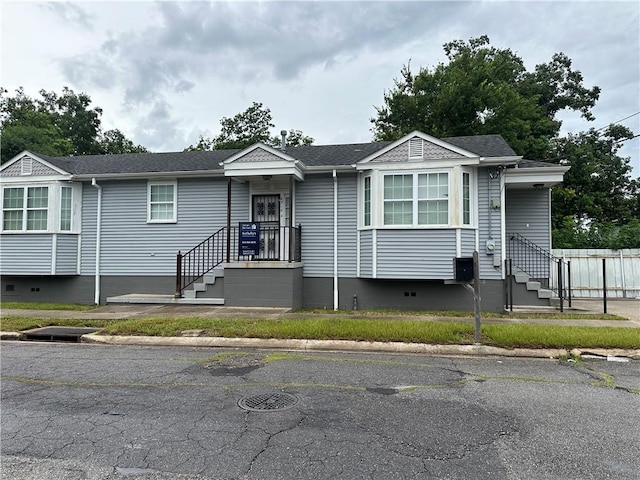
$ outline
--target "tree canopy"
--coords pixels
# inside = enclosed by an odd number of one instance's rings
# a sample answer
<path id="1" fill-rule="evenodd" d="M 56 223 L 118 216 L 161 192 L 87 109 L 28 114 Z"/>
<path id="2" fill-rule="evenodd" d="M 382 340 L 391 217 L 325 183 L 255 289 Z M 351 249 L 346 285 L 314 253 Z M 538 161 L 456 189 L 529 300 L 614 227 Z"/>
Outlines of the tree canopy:
<path id="1" fill-rule="evenodd" d="M 632 168 L 628 158 L 620 157 L 618 153 L 621 143 L 634 137 L 633 132 L 626 127 L 619 125 L 612 125 L 604 129 L 570 134 L 563 138 L 557 138 L 552 143 L 552 153 L 555 157 L 552 161 L 571 166 L 570 170 L 565 174 L 563 183 L 553 188 L 552 211 L 552 220 L 554 231 L 554 245 L 558 248 L 630 248 L 640 248 L 640 179 L 632 179 L 631 174 Z M 638 234 L 634 242 L 631 230 Z"/>
<path id="2" fill-rule="evenodd" d="M 532 72 L 527 71 L 521 58 L 509 49 L 501 49 L 491 46 L 487 35 L 467 41 L 457 40 L 444 44 L 444 50 L 449 60 L 430 69 L 423 67 L 414 75 L 409 63 L 402 68 L 400 78 L 394 81 L 394 87 L 384 94 L 384 105 L 376 108 L 377 116 L 371 119 L 376 140 L 394 140 L 416 129 L 440 137 L 500 133 L 517 153 L 531 159 L 548 159 L 550 142 L 559 132 L 562 122 L 555 117 L 558 112 L 565 109 L 577 111 L 587 120 L 593 120 L 591 109 L 599 97 L 600 87 L 585 88 L 581 72 L 572 69 L 572 61 L 562 53 L 555 54 L 549 63 L 537 65 Z"/>
<path id="3" fill-rule="evenodd" d="M 221 128 L 221 133 L 215 137 L 209 138 L 201 136 L 197 144 L 189 146 L 186 150 L 209 150 L 242 149 L 259 142 L 275 147 L 281 145 L 281 137 L 277 135 L 272 135 L 271 130 L 274 126 L 270 109 L 258 102 L 254 102 L 246 110 L 230 118 L 224 117 L 220 120 Z M 311 145 L 314 139 L 306 135 L 300 130 L 290 129 L 286 137 L 286 146 Z"/>
<path id="4" fill-rule="evenodd" d="M 8 91 L 0 88 L 0 134 L 2 143 L 0 154 L 2 164 L 25 149 L 46 155 L 55 156 L 142 152 L 147 151 L 143 146 L 136 145 L 117 129 L 102 132 L 100 118 L 103 111 L 100 107 L 91 108 L 91 98 L 86 93 L 77 93 L 65 86 L 60 96 L 54 92 L 40 91 L 40 98 L 31 98 L 19 87 L 13 96 L 8 95 Z"/>

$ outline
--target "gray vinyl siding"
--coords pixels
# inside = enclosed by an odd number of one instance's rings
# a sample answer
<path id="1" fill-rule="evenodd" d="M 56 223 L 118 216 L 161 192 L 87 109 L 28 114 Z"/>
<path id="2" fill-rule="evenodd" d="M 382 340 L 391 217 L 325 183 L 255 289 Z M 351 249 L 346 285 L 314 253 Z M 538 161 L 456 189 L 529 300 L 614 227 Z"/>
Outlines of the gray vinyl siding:
<path id="1" fill-rule="evenodd" d="M 453 260 L 456 255 L 456 235 L 454 229 L 434 229 L 414 230 L 409 229 L 405 230 L 377 230 L 377 278 L 394 279 L 453 279 Z"/>
<path id="2" fill-rule="evenodd" d="M 77 274 L 78 246 L 78 235 L 70 234 L 58 234 L 56 244 L 57 255 L 56 258 L 56 269 L 55 273 L 58 275 L 72 275 Z"/>
<path id="3" fill-rule="evenodd" d="M 357 269 L 357 178 L 355 174 L 338 175 L 338 271 L 340 277 L 355 277 Z"/>
<path id="4" fill-rule="evenodd" d="M 51 275 L 52 241 L 52 234 L 5 234 L 0 237 L 0 273 L 3 275 Z"/>
<path id="5" fill-rule="evenodd" d="M 478 214 L 479 236 L 479 250 L 480 278 L 485 279 L 500 279 L 502 276 L 500 267 L 493 267 L 494 255 L 487 255 L 485 249 L 486 241 L 490 238 L 494 239 L 496 255 L 500 255 L 501 249 L 501 208 L 494 209 L 490 207 L 491 198 L 500 198 L 500 178 L 490 179 L 486 168 L 480 168 L 478 171 Z M 491 193 L 489 190 L 489 185 L 491 185 Z"/>
<path id="6" fill-rule="evenodd" d="M 548 189 L 542 190 L 531 189 L 514 189 L 506 191 L 506 233 L 518 233 L 547 251 L 551 250 L 550 240 L 549 193 Z"/>
<path id="7" fill-rule="evenodd" d="M 461 257 L 467 257 L 472 256 L 474 251 L 476 247 L 475 236 L 476 238 L 476 231 L 469 229 L 462 229 L 460 237 L 461 237 Z"/>
<path id="8" fill-rule="evenodd" d="M 82 206 L 81 229 L 80 239 L 81 247 L 81 266 L 80 270 L 82 275 L 95 275 L 95 258 L 96 236 L 97 202 L 97 189 L 93 187 L 88 183 L 83 183 L 82 194 Z"/>
<path id="9" fill-rule="evenodd" d="M 178 251 L 187 251 L 222 227 L 226 226 L 227 190 L 226 179 L 178 179 L 177 223 L 147 223 L 147 180 L 102 182 L 101 275 L 170 275 L 175 273 L 175 259 Z M 95 197 L 88 207 L 83 209 L 83 238 L 82 242 L 83 258 L 83 273 L 93 272 L 95 249 Z M 249 218 L 248 185 L 233 182 L 232 187 L 232 225 Z"/>
<path id="10" fill-rule="evenodd" d="M 333 222 L 333 176 L 329 174 L 307 175 L 304 182 L 296 183 L 296 224 L 302 224 L 302 260 L 304 264 L 304 277 L 333 277 L 333 233 L 334 229 Z"/>
<path id="11" fill-rule="evenodd" d="M 365 230 L 360 232 L 360 278 L 372 278 L 373 274 L 373 234 L 373 230 Z"/>

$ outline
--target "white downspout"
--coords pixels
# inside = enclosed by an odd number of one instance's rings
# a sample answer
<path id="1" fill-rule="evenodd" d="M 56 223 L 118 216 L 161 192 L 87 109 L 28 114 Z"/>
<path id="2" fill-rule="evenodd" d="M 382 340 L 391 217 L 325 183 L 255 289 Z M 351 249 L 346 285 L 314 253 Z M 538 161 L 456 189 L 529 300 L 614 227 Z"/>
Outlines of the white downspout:
<path id="1" fill-rule="evenodd" d="M 101 234 L 101 225 L 102 203 L 102 187 L 98 185 L 95 178 L 92 178 L 92 186 L 98 189 L 97 205 L 96 236 L 95 268 L 95 286 L 94 303 L 99 306 L 100 303 L 100 278 Z"/>
<path id="2" fill-rule="evenodd" d="M 334 310 L 338 310 L 339 303 L 338 286 L 338 192 L 337 173 L 335 169 L 333 171 L 334 197 L 334 260 L 334 277 L 333 308 Z"/>

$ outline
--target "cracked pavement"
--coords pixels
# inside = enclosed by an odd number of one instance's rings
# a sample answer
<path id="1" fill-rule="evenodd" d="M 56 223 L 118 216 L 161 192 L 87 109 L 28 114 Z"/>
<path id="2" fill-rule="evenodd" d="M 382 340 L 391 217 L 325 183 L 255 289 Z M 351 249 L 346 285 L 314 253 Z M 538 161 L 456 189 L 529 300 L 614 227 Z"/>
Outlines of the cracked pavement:
<path id="1" fill-rule="evenodd" d="M 312 353 L 248 350 L 3 342 L 1 349 L 1 446 L 3 479 L 276 479 L 603 479 L 635 479 L 640 465 L 640 362 L 617 363 L 594 360 L 578 362 L 532 359 L 338 353 Z M 287 409 L 265 412 L 245 411 L 237 405 L 241 398 L 271 392 L 286 392 L 296 395 L 300 401 Z"/>

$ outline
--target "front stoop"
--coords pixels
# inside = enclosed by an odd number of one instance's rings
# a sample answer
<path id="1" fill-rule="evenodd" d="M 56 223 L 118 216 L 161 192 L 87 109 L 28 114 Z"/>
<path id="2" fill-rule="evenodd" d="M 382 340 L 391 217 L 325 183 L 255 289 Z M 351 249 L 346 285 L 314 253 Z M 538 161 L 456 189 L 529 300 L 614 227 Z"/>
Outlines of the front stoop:
<path id="1" fill-rule="evenodd" d="M 205 293 L 216 284 L 216 280 L 220 278 L 224 278 L 224 268 L 216 268 L 202 277 L 199 281 L 194 283 L 191 289 L 185 290 L 183 293 L 183 300 L 218 300 L 220 305 L 224 305 L 224 298 L 215 298 L 207 297 L 204 295 L 199 295 L 199 293 Z"/>
<path id="2" fill-rule="evenodd" d="M 214 298 L 181 298 L 168 294 L 139 294 L 134 293 L 116 296 L 107 297 L 106 302 L 108 304 L 177 304 L 200 305 L 224 305 L 224 299 Z"/>
<path id="3" fill-rule="evenodd" d="M 549 289 L 543 288 L 539 281 L 532 280 L 527 273 L 518 270 L 515 274 L 515 279 L 516 283 L 523 284 L 526 286 L 526 290 L 536 294 L 538 299 L 543 299 L 549 301 L 549 305 L 551 305 L 551 301 L 554 296 L 553 291 Z"/>

